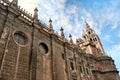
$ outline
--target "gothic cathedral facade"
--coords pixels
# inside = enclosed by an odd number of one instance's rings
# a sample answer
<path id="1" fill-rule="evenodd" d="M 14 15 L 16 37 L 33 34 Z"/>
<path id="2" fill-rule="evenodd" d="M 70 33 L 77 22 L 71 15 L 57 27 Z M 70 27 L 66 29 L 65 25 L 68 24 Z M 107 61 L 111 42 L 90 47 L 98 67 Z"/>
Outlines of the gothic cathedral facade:
<path id="1" fill-rule="evenodd" d="M 72 35 L 69 36 L 70 40 L 67 40 L 64 35 L 64 31 L 62 27 L 60 30 L 61 32 L 61 36 L 56 33 L 55 33 L 52 25 L 52 21 L 50 18 L 49 22 L 49 26 L 43 23 L 38 20 L 38 11 L 37 7 L 34 11 L 34 15 L 33 16 L 24 10 L 19 6 L 18 5 L 18 0 L 14 0 L 10 3 L 9 0 L 0 0 L 0 80 L 120 80 L 119 77 L 118 72 L 114 63 L 114 60 L 110 57 L 106 55 L 99 38 L 96 33 L 92 30 L 88 23 L 86 21 L 86 27 L 84 31 L 83 29 L 82 35 L 82 39 L 80 38 L 76 40 L 76 44 L 74 44 L 72 39 Z"/>

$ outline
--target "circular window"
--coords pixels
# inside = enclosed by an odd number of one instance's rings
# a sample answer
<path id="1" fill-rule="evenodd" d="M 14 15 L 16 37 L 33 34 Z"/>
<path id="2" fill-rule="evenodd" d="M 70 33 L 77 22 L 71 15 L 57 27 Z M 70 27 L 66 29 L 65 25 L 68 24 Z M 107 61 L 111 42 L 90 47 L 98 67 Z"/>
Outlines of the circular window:
<path id="1" fill-rule="evenodd" d="M 21 32 L 17 32 L 14 34 L 14 38 L 15 42 L 21 45 L 25 45 L 27 41 L 26 42 L 26 37 L 24 33 Z"/>
<path id="2" fill-rule="evenodd" d="M 42 43 L 40 43 L 39 50 L 40 48 L 40 52 L 44 53 L 42 54 L 47 54 L 48 52 L 48 48 L 46 44 Z"/>

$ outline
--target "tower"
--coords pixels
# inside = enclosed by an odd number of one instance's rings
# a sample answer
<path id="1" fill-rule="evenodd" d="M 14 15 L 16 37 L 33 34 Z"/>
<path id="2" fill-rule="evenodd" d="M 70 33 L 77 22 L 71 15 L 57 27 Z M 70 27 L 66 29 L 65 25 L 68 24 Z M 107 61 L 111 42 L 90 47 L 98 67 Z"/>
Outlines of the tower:
<path id="1" fill-rule="evenodd" d="M 100 56 L 105 55 L 105 53 L 103 47 L 99 38 L 97 35 L 92 29 L 87 22 L 85 22 L 86 26 L 86 30 L 84 31 L 83 29 L 82 36 L 84 40 L 84 42 L 86 42 L 91 43 L 87 46 L 91 46 L 90 45 L 94 48 L 96 48 L 97 53 L 96 51 L 97 54 L 95 54 Z M 93 49 L 89 47 L 89 51 L 87 52 L 93 53 L 92 50 Z M 91 50 L 90 51 L 90 49 L 91 49 Z M 94 51 L 95 51 L 95 50 L 94 49 Z"/>

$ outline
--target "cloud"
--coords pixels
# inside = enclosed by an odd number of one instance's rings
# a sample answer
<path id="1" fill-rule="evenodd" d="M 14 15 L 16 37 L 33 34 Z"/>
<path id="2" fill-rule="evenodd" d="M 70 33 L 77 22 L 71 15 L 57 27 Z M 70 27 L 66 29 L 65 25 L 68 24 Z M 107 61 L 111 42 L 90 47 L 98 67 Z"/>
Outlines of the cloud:
<path id="1" fill-rule="evenodd" d="M 68 6 L 66 12 L 66 14 L 73 15 L 71 14 L 76 14 L 78 10 L 77 6 L 75 5 L 70 5 L 72 6 Z"/>
<path id="2" fill-rule="evenodd" d="M 118 8 L 117 8 L 120 2 L 120 1 L 114 1 L 112 0 L 108 2 L 110 3 L 102 4 L 103 6 L 104 4 L 104 8 L 96 10 L 92 8 L 94 8 L 98 9 L 95 7 L 101 6 L 100 3 L 96 2 L 93 3 L 94 7 L 88 8 L 91 10 L 87 10 L 86 8 L 79 6 L 75 5 L 78 3 L 74 4 L 70 4 L 66 3 L 67 0 L 35 0 L 19 0 L 19 5 L 23 7 L 29 12 L 33 14 L 35 6 L 39 8 L 39 19 L 48 24 L 49 17 L 50 19 L 51 17 L 53 21 L 53 25 L 56 31 L 58 31 L 58 30 L 61 26 L 65 28 L 66 33 L 80 34 L 82 30 L 85 26 L 84 21 L 87 20 L 90 26 L 94 29 L 97 34 L 101 35 L 101 30 L 105 27 L 110 27 L 111 30 L 117 29 L 120 22 L 120 18 L 119 20 L 120 14 L 119 16 L 120 10 L 119 12 Z M 72 30 L 73 28 L 74 30 L 74 31 Z M 65 5 L 67 4 L 68 6 Z M 13 0 L 9 0 L 11 1 Z M 78 36 L 80 36 L 79 34 Z"/>
<path id="3" fill-rule="evenodd" d="M 34 10 L 37 6 L 38 8 L 38 2 L 39 4 L 40 0 L 19 0 L 19 4 L 22 6 L 24 6 L 27 11 L 28 9 L 28 12 L 33 13 L 34 13 Z"/>
<path id="4" fill-rule="evenodd" d="M 41 1 L 39 0 L 18 0 L 18 5 L 19 5 L 27 11 L 32 14 L 33 14 L 35 8 L 39 6 L 36 5 Z M 9 0 L 10 2 L 14 0 Z"/>
<path id="5" fill-rule="evenodd" d="M 120 55 L 120 53 L 117 52 L 120 52 L 120 43 L 114 45 L 110 48 L 109 53 L 113 53 L 111 54 L 117 56 L 119 53 Z"/>
<path id="6" fill-rule="evenodd" d="M 120 11 L 116 7 L 119 5 L 120 1 L 116 1 L 118 2 L 112 0 L 110 1 L 109 2 L 110 5 L 104 3 L 104 8 L 96 10 L 92 8 L 94 8 L 98 9 L 95 7 L 101 6 L 101 4 L 97 2 L 94 2 L 93 5 L 95 5 L 95 6 L 88 9 L 80 6 L 75 5 L 78 3 L 74 4 L 70 4 L 66 3 L 67 0 L 35 0 L 19 0 L 19 5 L 23 7 L 29 12 L 32 13 L 34 12 L 34 8 L 37 7 L 38 7 L 39 11 L 39 19 L 43 22 L 47 24 L 49 24 L 48 22 L 49 18 L 52 18 L 53 22 L 53 24 L 55 31 L 57 31 L 61 28 L 59 27 L 63 27 L 67 37 L 69 33 L 73 33 L 71 34 L 76 35 L 79 37 L 81 37 L 81 30 L 85 28 L 85 24 L 84 21 L 86 20 L 93 29 L 99 35 L 101 35 L 101 30 L 105 28 L 103 27 L 108 27 L 112 30 L 117 29 L 120 22 L 120 18 L 119 20 L 120 14 L 119 16 Z M 104 39 L 109 37 L 108 36 L 108 35 L 104 37 Z M 107 39 L 105 39 L 109 41 L 111 40 Z"/>
<path id="7" fill-rule="evenodd" d="M 107 35 L 103 35 L 102 40 L 105 42 L 109 42 L 107 43 L 113 44 L 115 42 L 111 39 L 111 35 L 109 34 L 105 34 Z"/>
<path id="8" fill-rule="evenodd" d="M 52 18 L 53 22 L 53 26 L 56 31 L 57 31 L 61 28 L 59 27 L 63 27 L 66 32 L 67 35 L 71 32 L 72 28 L 72 23 L 71 25 L 69 20 L 70 18 L 71 17 L 66 14 L 65 13 L 64 8 L 65 10 L 65 4 L 66 0 L 57 1 L 55 0 L 50 0 L 52 1 L 46 0 L 47 1 L 41 0 L 40 4 L 39 5 L 39 9 L 40 13 L 39 14 L 40 20 L 42 20 L 47 24 L 49 24 L 48 21 L 49 18 Z M 47 7 L 46 5 L 47 3 Z M 45 16 L 47 17 L 44 17 Z"/>
<path id="9" fill-rule="evenodd" d="M 118 10 L 119 8 L 116 7 L 120 4 L 120 2 L 117 3 L 117 2 L 116 2 L 112 0 L 110 1 L 110 3 L 108 2 L 108 4 L 106 3 L 106 5 L 104 6 L 105 8 L 100 11 L 97 11 L 96 14 L 98 14 L 98 15 L 96 15 L 99 20 L 98 22 L 98 27 L 100 23 L 100 26 L 102 29 L 103 27 L 109 27 L 112 30 L 116 29 L 116 28 L 118 28 L 119 22 L 120 22 L 120 19 L 119 18 L 120 16 L 119 13 L 120 13 L 120 11 Z M 102 21 L 102 22 L 99 22 L 99 21 Z M 108 5 L 109 4 L 109 5 Z"/>
<path id="10" fill-rule="evenodd" d="M 53 22 L 53 24 L 55 31 L 59 31 L 60 27 L 63 27 L 67 37 L 69 33 L 73 33 L 71 34 L 76 35 L 79 37 L 81 37 L 81 33 L 82 29 L 86 28 L 85 27 L 85 25 L 84 21 L 86 20 L 93 29 L 98 35 L 101 35 L 101 30 L 105 28 L 103 27 L 110 27 L 111 30 L 116 29 L 118 27 L 119 19 L 119 13 L 116 9 L 116 5 L 117 5 L 119 4 L 114 4 L 117 2 L 111 3 L 111 5 L 104 4 L 104 6 L 105 8 L 97 10 L 98 11 L 93 11 L 95 10 L 91 8 L 91 10 L 86 10 L 88 9 L 79 6 L 79 7 L 75 4 L 69 4 L 65 2 L 68 0 L 59 0 L 61 1 L 55 0 L 45 0 L 47 1 L 41 0 L 39 4 L 39 19 L 41 20 L 47 24 L 49 24 L 48 22 L 49 18 L 52 18 Z M 99 3 L 95 2 L 96 5 Z M 106 38 L 107 42 L 109 39 L 110 42 L 109 38 L 108 40 Z M 106 35 L 105 37 L 107 37 Z M 112 6 L 114 7 L 111 7 Z"/>

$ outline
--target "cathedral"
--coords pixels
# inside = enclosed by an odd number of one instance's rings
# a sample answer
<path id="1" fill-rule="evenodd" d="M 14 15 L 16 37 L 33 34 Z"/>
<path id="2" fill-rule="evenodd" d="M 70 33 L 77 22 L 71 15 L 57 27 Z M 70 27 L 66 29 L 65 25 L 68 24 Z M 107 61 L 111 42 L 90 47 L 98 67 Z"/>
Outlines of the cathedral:
<path id="1" fill-rule="evenodd" d="M 85 28 L 82 33 L 82 38 L 76 39 L 76 43 L 73 42 L 72 36 L 70 33 L 69 38 L 69 40 L 65 37 L 63 28 L 60 29 L 61 34 L 60 35 L 56 33 L 55 32 L 53 28 L 52 21 L 50 18 L 49 23 L 48 25 L 47 25 L 38 20 L 38 10 L 36 7 L 34 10 L 34 14 L 32 15 L 18 5 L 18 0 L 14 0 L 11 2 L 8 0 L 0 0 L 0 80 L 120 80 L 119 73 L 114 63 L 114 60 L 109 56 L 107 56 L 103 48 L 100 40 L 98 36 L 89 25 L 86 21 L 85 24 Z"/>

